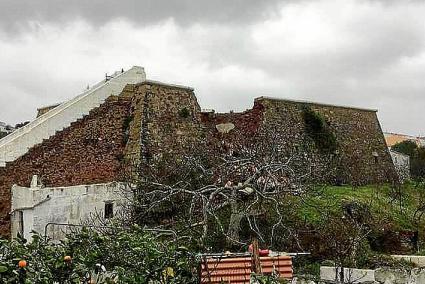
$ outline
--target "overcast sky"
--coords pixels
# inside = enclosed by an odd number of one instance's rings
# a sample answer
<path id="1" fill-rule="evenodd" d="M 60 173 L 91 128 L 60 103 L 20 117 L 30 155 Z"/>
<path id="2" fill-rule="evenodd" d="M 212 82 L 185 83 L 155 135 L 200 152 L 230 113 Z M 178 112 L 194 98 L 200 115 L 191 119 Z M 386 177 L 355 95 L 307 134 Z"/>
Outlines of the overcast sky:
<path id="1" fill-rule="evenodd" d="M 75 96 L 87 86 L 104 78 L 104 74 L 136 65 L 144 66 L 149 79 L 193 86 L 202 108 L 213 108 L 218 111 L 241 110 L 252 107 L 253 98 L 263 95 L 379 109 L 378 115 L 384 130 L 425 136 L 425 1 L 358 0 L 288 1 L 228 0 L 80 0 L 0 0 L 0 120 L 13 124 L 34 118 L 37 107 L 63 101 Z"/>

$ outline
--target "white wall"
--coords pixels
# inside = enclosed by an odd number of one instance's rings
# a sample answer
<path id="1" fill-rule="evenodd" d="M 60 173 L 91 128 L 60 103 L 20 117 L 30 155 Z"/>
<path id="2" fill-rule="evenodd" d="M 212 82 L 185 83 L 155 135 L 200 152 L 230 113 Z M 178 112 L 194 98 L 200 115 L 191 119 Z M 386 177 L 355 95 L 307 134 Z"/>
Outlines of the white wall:
<path id="1" fill-rule="evenodd" d="M 369 283 L 374 282 L 375 278 L 375 270 L 366 269 L 344 268 L 344 281 L 341 281 L 340 272 L 341 268 L 321 266 L 320 269 L 320 279 L 326 281 L 335 281 L 336 277 L 340 282 L 349 283 Z"/>
<path id="2" fill-rule="evenodd" d="M 389 149 L 390 154 L 394 165 L 399 177 L 401 181 L 404 181 L 410 179 L 410 157 L 407 155 L 398 152 L 391 149 Z"/>
<path id="3" fill-rule="evenodd" d="M 19 212 L 23 212 L 23 236 L 27 239 L 31 239 L 31 231 L 35 231 L 44 235 L 45 226 L 49 223 L 79 224 L 90 219 L 96 212 L 103 216 L 105 207 L 105 203 L 112 202 L 115 216 L 124 205 L 125 205 L 131 195 L 128 187 L 121 183 L 111 183 L 88 185 L 82 185 L 67 187 L 51 187 L 42 188 L 38 187 L 28 188 L 15 185 L 12 188 L 12 226 L 11 224 L 12 237 L 16 237 L 19 230 Z M 63 238 L 63 229 L 70 229 L 68 227 L 53 225 L 49 225 L 47 235 L 55 239 L 59 239 Z"/>

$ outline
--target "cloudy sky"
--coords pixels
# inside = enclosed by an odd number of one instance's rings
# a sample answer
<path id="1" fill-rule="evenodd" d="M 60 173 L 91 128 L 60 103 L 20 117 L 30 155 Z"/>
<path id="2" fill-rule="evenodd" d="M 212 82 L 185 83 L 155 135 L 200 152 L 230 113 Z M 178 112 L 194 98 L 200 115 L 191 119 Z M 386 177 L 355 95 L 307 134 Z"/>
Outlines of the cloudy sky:
<path id="1" fill-rule="evenodd" d="M 253 98 L 264 95 L 372 108 L 376 108 L 384 130 L 425 136 L 425 1 L 357 0 L 280 1 L 236 0 L 47 0 L 0 0 L 0 120 L 12 123 L 33 119 L 37 107 L 63 101 L 76 95 L 88 85 L 103 79 L 105 73 L 137 65 L 144 66 L 149 79 L 193 86 L 202 108 L 213 108 L 219 111 L 243 110 L 252 106 Z"/>

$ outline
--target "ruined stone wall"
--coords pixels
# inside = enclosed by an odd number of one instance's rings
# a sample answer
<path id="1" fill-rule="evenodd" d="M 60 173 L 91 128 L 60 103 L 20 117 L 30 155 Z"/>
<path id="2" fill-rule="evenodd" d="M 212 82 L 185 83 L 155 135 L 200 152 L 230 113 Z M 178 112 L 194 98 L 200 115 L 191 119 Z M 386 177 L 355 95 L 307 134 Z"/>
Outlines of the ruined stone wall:
<path id="1" fill-rule="evenodd" d="M 155 160 L 160 160 L 163 155 L 177 155 L 185 149 L 190 149 L 192 143 L 202 138 L 202 127 L 199 116 L 200 108 L 192 89 L 185 87 L 181 87 L 170 85 L 165 85 L 154 82 L 147 81 L 135 86 L 132 108 L 134 110 L 129 130 L 129 139 L 126 148 L 126 158 L 132 162 L 149 164 Z"/>
<path id="2" fill-rule="evenodd" d="M 123 126 L 131 111 L 131 100 L 127 97 L 109 97 L 105 103 L 98 108 L 92 110 L 89 115 L 73 123 L 69 127 L 42 143 L 30 149 L 28 153 L 13 162 L 7 163 L 6 167 L 0 169 L 0 227 L 0 235 L 8 235 L 10 231 L 10 220 L 9 216 L 10 208 L 11 189 L 13 184 L 28 187 L 33 175 L 38 175 L 44 185 L 53 187 L 85 184 L 104 183 L 120 180 L 120 172 L 125 140 Z"/>
<path id="3" fill-rule="evenodd" d="M 257 98 L 252 109 L 241 113 L 219 114 L 211 113 L 201 113 L 202 120 L 208 131 L 210 140 L 214 141 L 214 145 L 230 145 L 242 140 L 250 139 L 254 135 L 261 135 L 269 144 L 278 146 L 282 153 L 292 160 L 293 167 L 301 174 L 308 174 L 311 181 L 335 184 L 349 184 L 358 185 L 391 182 L 396 181 L 396 175 L 390 156 L 386 147 L 384 137 L 375 111 L 354 108 L 325 105 L 266 98 Z M 307 132 L 303 112 L 306 107 L 320 115 L 324 120 L 336 139 L 336 150 L 326 151 L 320 148 Z"/>
<path id="4" fill-rule="evenodd" d="M 194 143 L 203 143 L 205 154 L 211 160 L 224 151 L 229 151 L 236 144 L 248 141 L 255 136 L 259 136 L 271 145 L 278 145 L 284 155 L 293 160 L 294 165 L 300 173 L 309 175 L 310 181 L 337 184 L 346 184 L 361 185 L 397 181 L 395 170 L 386 146 L 383 134 L 375 111 L 362 109 L 266 98 L 259 98 L 255 100 L 253 108 L 241 113 L 227 113 L 201 112 L 192 89 L 188 88 L 162 84 L 148 81 L 135 86 L 133 104 L 134 111 L 129 134 L 129 142 L 126 148 L 126 157 L 130 157 L 134 161 L 143 161 L 148 164 L 166 155 L 177 156 L 182 152 L 193 147 Z M 321 116 L 336 139 L 336 149 L 324 152 L 307 133 L 302 111 L 306 106 Z"/>
<path id="5" fill-rule="evenodd" d="M 253 134 L 257 133 L 259 128 L 262 123 L 263 118 L 264 106 L 260 103 L 255 102 L 253 108 L 240 113 L 225 113 L 203 112 L 200 114 L 201 120 L 203 124 L 211 135 L 217 138 L 224 138 L 225 134 L 228 136 L 234 135 L 238 135 L 239 138 L 243 139 L 253 135 Z"/>
<path id="6" fill-rule="evenodd" d="M 393 164 L 385 144 L 384 138 L 375 111 L 307 103 L 308 107 L 322 116 L 335 136 L 337 146 L 334 152 L 324 151 L 316 146 L 316 142 L 307 134 L 303 111 L 306 103 L 265 98 L 256 98 L 253 108 L 241 113 L 219 114 L 201 111 L 192 88 L 162 84 L 157 82 L 147 81 L 136 85 L 127 85 L 119 97 L 110 97 L 103 105 L 91 111 L 89 115 L 73 123 L 69 127 L 42 143 L 30 149 L 28 153 L 0 170 L 0 235 L 9 233 L 10 190 L 13 184 L 28 187 L 32 176 L 36 175 L 40 176 L 44 185 L 55 187 L 109 182 L 123 180 L 129 177 L 124 169 L 140 170 L 140 165 L 151 165 L 165 157 L 177 157 L 183 153 L 189 153 L 200 145 L 202 156 L 211 161 L 225 151 L 229 151 L 234 143 L 243 143 L 258 135 L 265 144 L 279 145 L 279 151 L 288 158 L 292 156 L 303 174 L 309 174 L 310 179 L 315 182 L 361 184 L 391 182 L 396 176 Z M 133 167 L 126 167 L 130 163 Z"/>
<path id="7" fill-rule="evenodd" d="M 375 111 L 355 108 L 343 107 L 265 98 L 260 98 L 256 100 L 266 107 L 263 122 L 263 128 L 271 128 L 278 132 L 280 138 L 285 145 L 288 153 L 296 153 L 300 151 L 309 157 L 313 178 L 319 180 L 324 177 L 326 182 L 348 183 L 356 185 L 396 181 L 396 174 L 387 149 L 382 131 Z M 313 139 L 307 134 L 303 113 L 306 106 L 322 116 L 336 139 L 336 148 L 334 152 L 324 151 L 318 147 Z"/>

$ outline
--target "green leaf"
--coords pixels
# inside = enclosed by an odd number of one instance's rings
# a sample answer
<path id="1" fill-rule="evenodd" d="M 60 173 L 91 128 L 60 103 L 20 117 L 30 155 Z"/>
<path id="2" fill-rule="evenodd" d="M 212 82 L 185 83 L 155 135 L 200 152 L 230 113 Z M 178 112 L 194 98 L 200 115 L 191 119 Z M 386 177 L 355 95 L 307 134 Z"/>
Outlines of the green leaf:
<path id="1" fill-rule="evenodd" d="M 4 273 L 4 272 L 8 271 L 8 268 L 5 266 L 0 266 L 0 273 Z"/>

